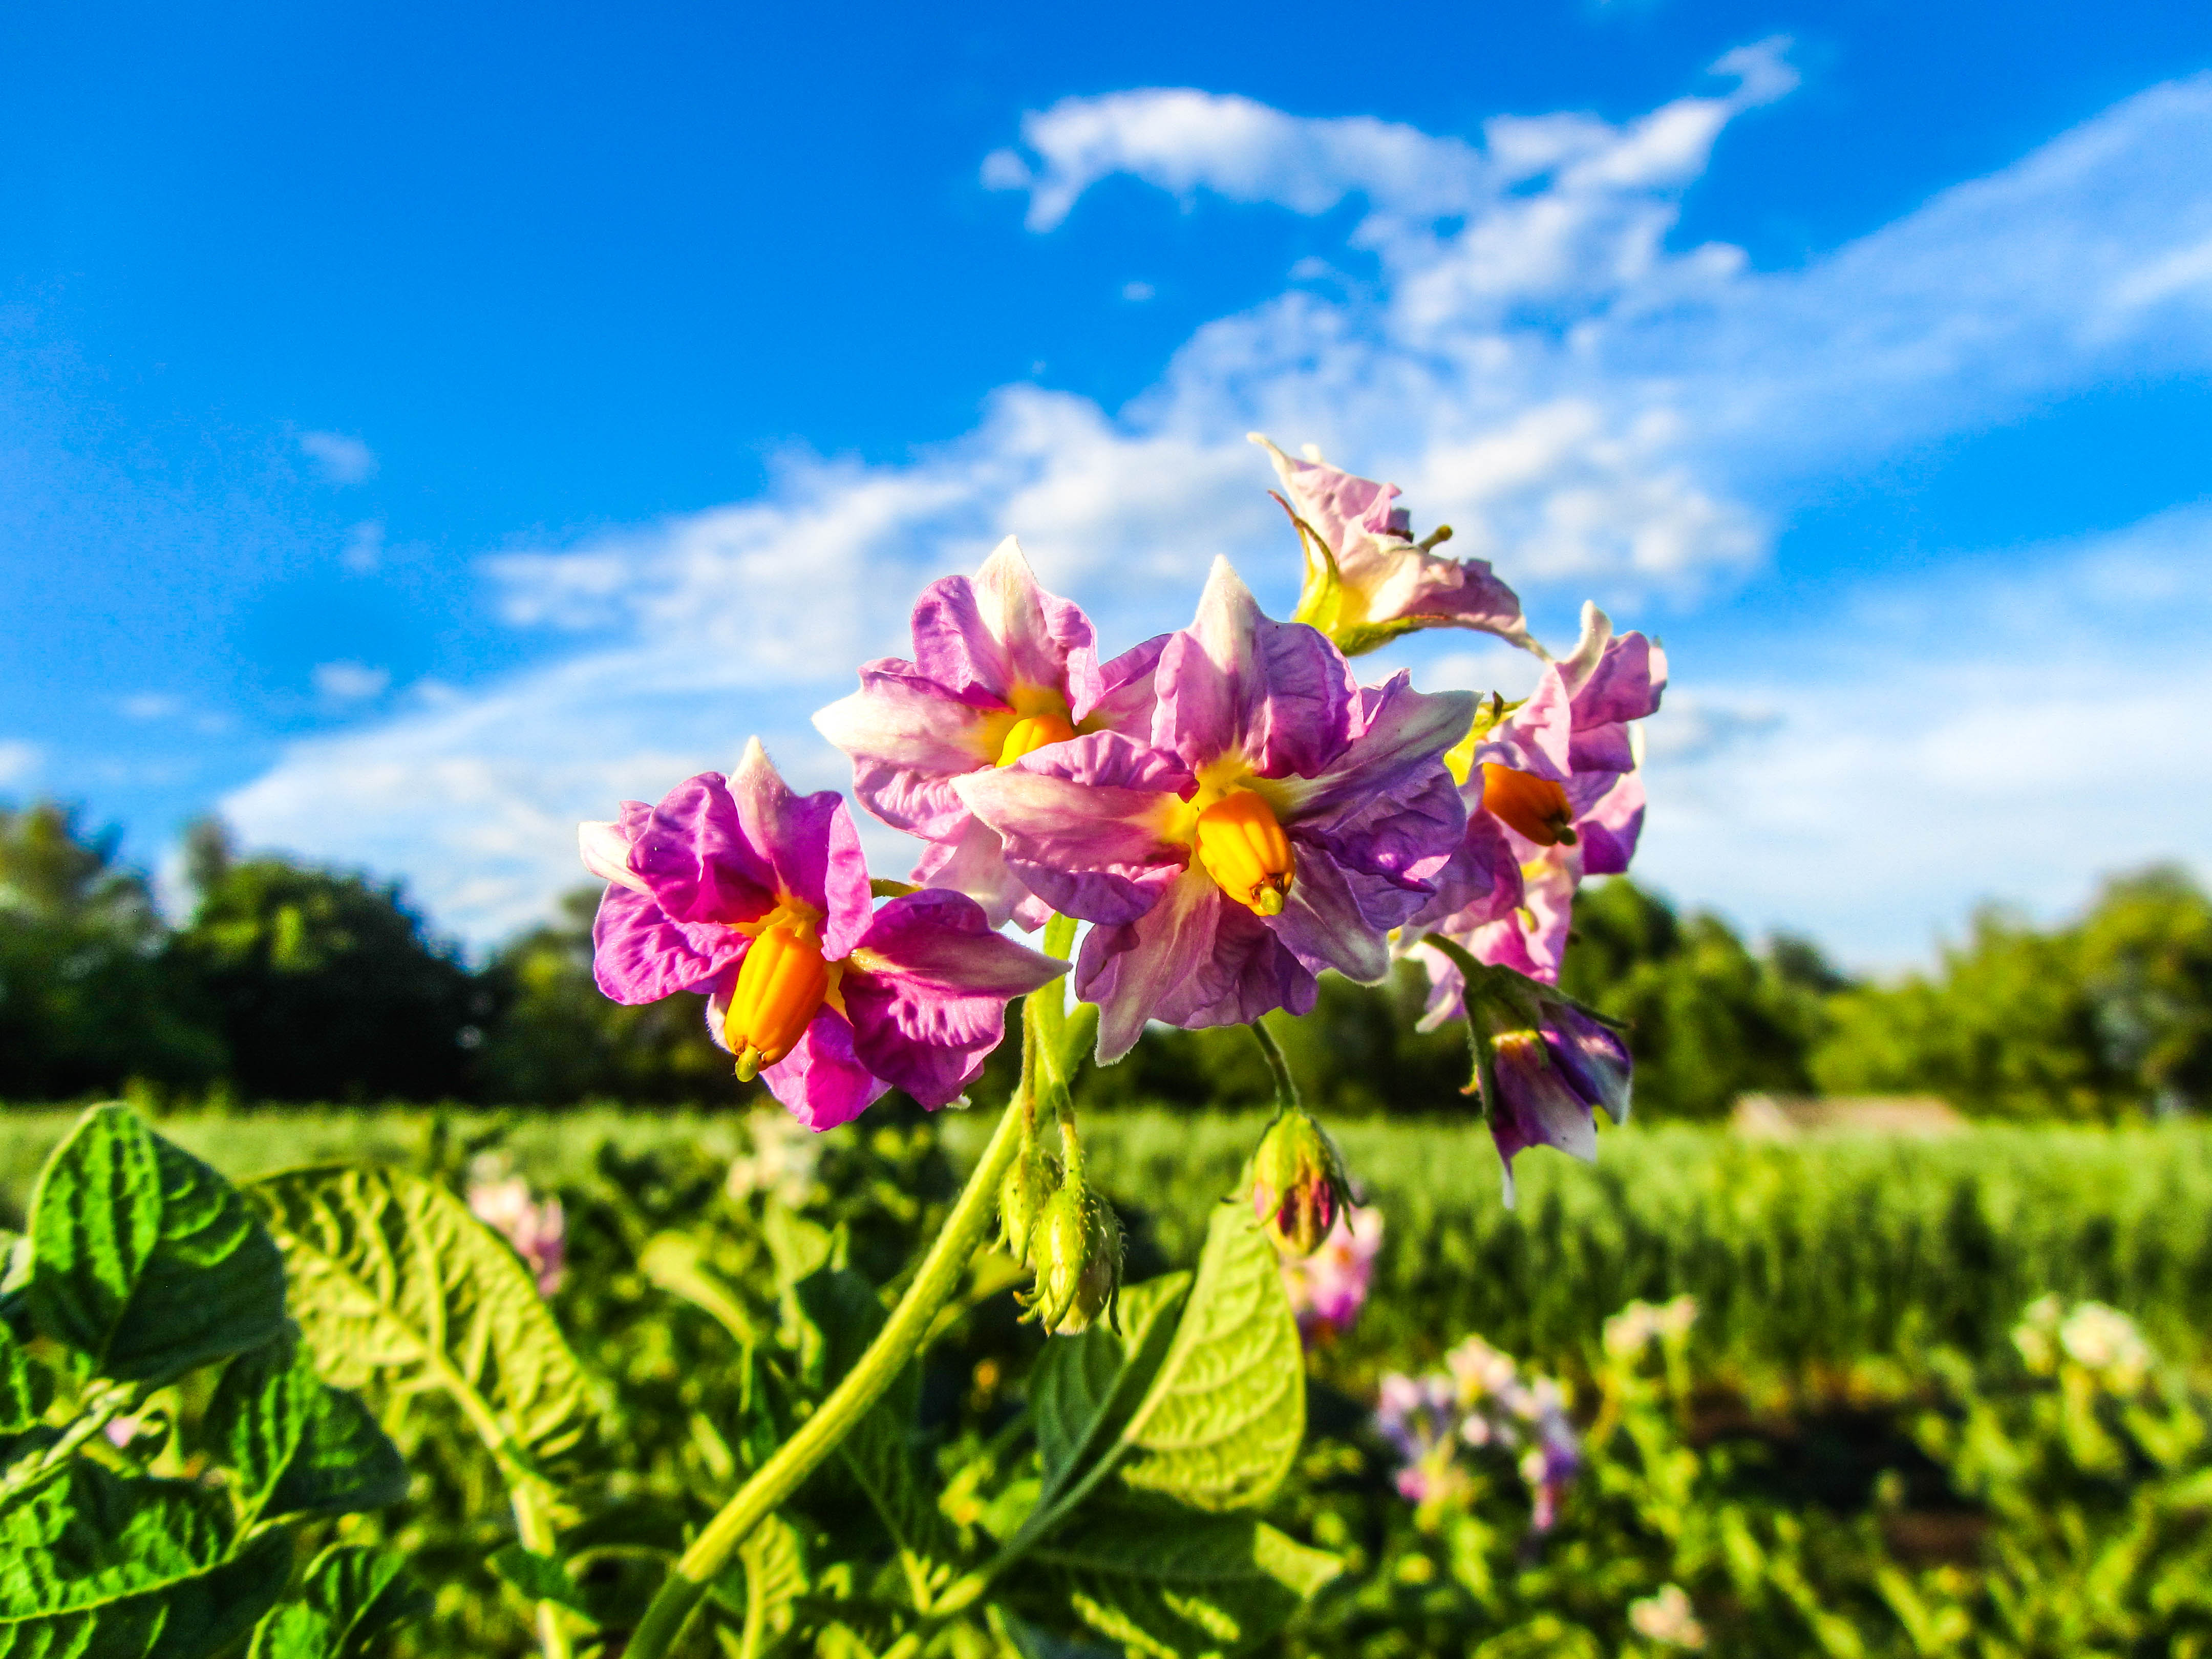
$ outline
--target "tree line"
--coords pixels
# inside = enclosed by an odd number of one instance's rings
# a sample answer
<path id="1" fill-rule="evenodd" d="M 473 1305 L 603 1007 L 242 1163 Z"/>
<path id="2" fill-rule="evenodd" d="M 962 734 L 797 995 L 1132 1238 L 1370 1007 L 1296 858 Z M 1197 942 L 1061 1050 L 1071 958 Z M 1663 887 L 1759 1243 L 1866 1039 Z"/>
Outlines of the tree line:
<path id="1" fill-rule="evenodd" d="M 207 1102 L 727 1104 L 742 1095 L 727 1058 L 708 1040 L 698 997 L 624 1009 L 599 995 L 589 973 L 593 887 L 568 894 L 556 919 L 509 939 L 477 968 L 432 933 L 398 884 L 238 849 L 220 823 L 204 820 L 187 834 L 183 868 L 191 908 L 179 924 L 164 919 L 144 875 L 118 860 L 118 832 L 92 830 L 67 805 L 0 806 L 0 1100 L 58 1101 L 138 1091 Z M 1997 907 L 1980 909 L 1933 972 L 1886 984 L 1853 981 L 1807 940 L 1781 934 L 1751 945 L 1717 915 L 1677 909 L 1623 878 L 1592 888 L 1578 902 L 1564 988 L 1630 1027 L 1638 1112 L 1654 1118 L 1716 1119 L 1744 1091 L 1934 1094 L 1976 1115 L 2100 1121 L 2198 1108 L 2212 1098 L 2212 902 L 2183 870 L 2159 867 L 2110 880 L 2077 919 L 2044 929 Z M 1328 976 L 1314 1013 L 1276 1024 L 1315 1103 L 1338 1113 L 1463 1109 L 1466 1044 L 1456 1030 L 1418 1031 L 1423 975 L 1408 963 L 1389 985 L 1367 988 Z M 1154 1030 L 1126 1064 L 1080 1079 L 1086 1103 L 1251 1103 L 1268 1097 L 1267 1069 L 1245 1032 Z"/>

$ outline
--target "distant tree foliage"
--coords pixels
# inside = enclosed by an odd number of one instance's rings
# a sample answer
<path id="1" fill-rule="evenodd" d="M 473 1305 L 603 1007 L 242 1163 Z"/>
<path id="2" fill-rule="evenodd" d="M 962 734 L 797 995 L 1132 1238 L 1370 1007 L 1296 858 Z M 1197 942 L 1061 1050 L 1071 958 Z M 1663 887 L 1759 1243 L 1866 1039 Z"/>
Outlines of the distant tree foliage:
<path id="1" fill-rule="evenodd" d="M 398 885 L 262 854 L 241 858 L 219 822 L 204 821 L 186 832 L 181 864 L 195 903 L 181 927 L 164 922 L 143 874 L 116 862 L 117 831 L 88 829 L 73 808 L 42 803 L 0 810 L 0 1099 L 52 1100 L 115 1094 L 134 1080 L 173 1093 L 278 1102 L 448 1100 L 553 1108 L 596 1100 L 733 1108 L 755 1096 L 707 1034 L 696 995 L 627 1009 L 600 995 L 591 975 L 591 927 L 599 889 L 571 891 L 555 921 L 518 934 L 475 971 L 427 930 Z M 1619 877 L 1583 890 L 1562 976 L 1566 991 L 1626 1025 L 1636 1060 L 1635 1109 L 1645 1121 L 1717 1119 L 1745 1091 L 1934 1094 L 1976 1115 L 2094 1121 L 2212 1107 L 2212 902 L 2184 870 L 2162 866 L 2111 880 L 2079 921 L 2050 930 L 1985 908 L 1933 973 L 1886 984 L 1854 984 L 1807 940 L 1779 934 L 1754 949 L 1715 915 L 1679 914 L 1660 897 Z M 1466 1041 L 1457 1024 L 1420 1032 L 1426 973 L 1409 960 L 1377 988 L 1325 975 L 1310 1015 L 1270 1018 L 1311 1105 L 1340 1115 L 1471 1114 Z M 1125 1063 L 1077 1079 L 1090 1108 L 1148 1102 L 1196 1109 L 1266 1103 L 1273 1085 L 1249 1032 L 1152 1030 Z M 1000 1099 L 1012 1085 L 1012 1051 L 1001 1048 L 973 1095 Z"/>

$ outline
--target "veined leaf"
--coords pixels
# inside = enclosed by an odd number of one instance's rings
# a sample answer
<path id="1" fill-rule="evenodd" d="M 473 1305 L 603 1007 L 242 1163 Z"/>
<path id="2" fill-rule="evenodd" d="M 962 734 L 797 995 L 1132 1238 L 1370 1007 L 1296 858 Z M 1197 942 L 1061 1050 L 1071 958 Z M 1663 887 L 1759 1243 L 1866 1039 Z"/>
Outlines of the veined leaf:
<path id="1" fill-rule="evenodd" d="M 588 1407 L 584 1376 L 526 1269 L 514 1253 L 443 1188 L 392 1169 L 330 1164 L 266 1177 L 245 1189 L 276 1237 L 289 1275 L 293 1311 L 325 1378 L 341 1386 L 436 1387 L 451 1395 L 494 1452 L 526 1470 L 569 1449 L 580 1439 Z"/>
<path id="2" fill-rule="evenodd" d="M 1342 1570 L 1337 1558 L 1304 1547 L 1248 1516 L 1194 1515 L 1187 1510 L 1122 1502 L 1085 1512 L 1031 1558 L 1054 1572 L 1073 1613 L 1085 1625 L 1134 1653 L 1161 1659 L 1190 1659 L 1243 1650 L 1273 1634 L 1302 1603 Z"/>
<path id="3" fill-rule="evenodd" d="M 797 1531 L 780 1516 L 772 1514 L 753 1530 L 738 1552 L 743 1583 L 723 1590 L 718 1584 L 717 1594 L 740 1612 L 744 1623 L 743 1651 L 750 1655 L 763 1652 L 793 1626 L 796 1601 L 810 1589 L 802 1542 Z"/>
<path id="4" fill-rule="evenodd" d="M 585 1601 L 563 1564 L 552 1557 L 538 1553 L 518 1543 L 507 1546 L 495 1553 L 490 1561 L 495 1571 L 529 1601 L 552 1601 L 580 1613 L 586 1613 Z"/>
<path id="5" fill-rule="evenodd" d="M 39 1422 L 51 1394 L 50 1381 L 42 1369 L 35 1366 L 4 1323 L 0 1323 L 0 1436 L 19 1434 Z"/>
<path id="6" fill-rule="evenodd" d="M 1119 1304 L 1120 1332 L 1097 1325 L 1078 1335 L 1048 1340 L 1031 1375 L 1029 1398 L 1046 1478 L 1061 1486 L 1080 1461 L 1112 1443 L 1156 1376 L 1167 1351 L 1192 1282 L 1189 1273 L 1176 1273 L 1123 1289 Z"/>
<path id="7" fill-rule="evenodd" d="M 255 1629 L 247 1659 L 363 1659 L 392 1627 L 428 1609 L 430 1597 L 413 1583 L 398 1556 L 363 1546 L 338 1544 L 324 1551 L 308 1568 L 301 1597 L 268 1614 Z"/>
<path id="8" fill-rule="evenodd" d="M 226 1367 L 209 1407 L 204 1431 L 238 1479 L 240 1508 L 246 1522 L 289 1515 L 327 1515 L 373 1510 L 400 1501 L 407 1494 L 408 1472 L 399 1452 L 358 1395 L 324 1383 L 295 1328 L 289 1328 L 273 1342 L 235 1358 Z"/>
<path id="9" fill-rule="evenodd" d="M 121 1381 L 162 1381 L 203 1362 L 258 1346 L 276 1334 L 284 1315 L 284 1267 L 273 1243 L 239 1192 L 210 1168 L 154 1133 L 126 1107 L 108 1104 L 89 1111 L 50 1160 L 38 1182 L 31 1218 L 32 1274 L 27 1292 L 33 1322 L 43 1333 L 90 1357 L 98 1373 Z"/>
<path id="10" fill-rule="evenodd" d="M 1256 1506 L 1271 1496 L 1289 1470 L 1304 1431 L 1304 1368 L 1295 1320 L 1282 1285 L 1276 1256 L 1246 1203 L 1229 1201 L 1216 1206 L 1188 1297 L 1166 1353 L 1121 1437 L 1130 1449 L 1120 1472 L 1130 1486 L 1169 1495 L 1197 1509 L 1216 1511 Z"/>
<path id="11" fill-rule="evenodd" d="M 281 1529 L 265 1532 L 226 1559 L 230 1537 L 220 1498 L 189 1482 L 119 1476 L 90 1461 L 77 1460 L 66 1471 L 0 1509 L 0 1656 L 129 1654 L 135 1659 L 201 1659 L 238 1640 L 281 1593 L 291 1567 L 291 1540 Z"/>

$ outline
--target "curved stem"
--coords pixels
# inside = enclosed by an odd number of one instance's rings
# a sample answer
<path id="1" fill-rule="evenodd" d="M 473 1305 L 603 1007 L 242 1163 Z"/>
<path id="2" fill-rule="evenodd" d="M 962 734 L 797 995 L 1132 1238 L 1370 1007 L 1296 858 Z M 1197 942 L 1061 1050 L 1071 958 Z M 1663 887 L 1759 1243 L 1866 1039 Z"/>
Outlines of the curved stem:
<path id="1" fill-rule="evenodd" d="M 836 1449 L 886 1389 L 920 1346 L 939 1309 L 955 1291 L 993 1216 L 999 1184 L 1019 1146 L 1023 1117 L 1028 1103 L 1018 1091 L 935 1243 L 873 1344 L 811 1418 L 759 1468 L 684 1553 L 652 1601 L 625 1650 L 626 1659 L 664 1659 L 711 1582 L 750 1533 Z M 1036 995 L 1063 996 L 1056 980 Z"/>
<path id="2" fill-rule="evenodd" d="M 1285 1057 L 1276 1039 L 1261 1020 L 1253 1020 L 1248 1026 L 1265 1056 L 1273 1079 L 1278 1114 L 1297 1110 L 1301 1104 L 1299 1092 Z"/>

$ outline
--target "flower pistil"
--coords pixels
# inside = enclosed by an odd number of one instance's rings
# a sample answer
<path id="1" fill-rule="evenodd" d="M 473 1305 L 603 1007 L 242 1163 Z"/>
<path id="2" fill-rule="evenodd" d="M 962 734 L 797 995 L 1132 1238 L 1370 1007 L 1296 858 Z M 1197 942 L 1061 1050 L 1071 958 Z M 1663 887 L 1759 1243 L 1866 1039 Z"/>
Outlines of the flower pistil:
<path id="1" fill-rule="evenodd" d="M 786 902 L 758 922 L 737 926 L 754 939 L 739 966 L 723 1024 L 728 1049 L 737 1056 L 736 1071 L 740 1080 L 750 1082 L 762 1068 L 779 1062 L 791 1051 L 825 1001 L 844 1012 L 837 990 L 845 963 L 826 961 L 815 922 L 805 907 Z"/>
<path id="2" fill-rule="evenodd" d="M 1528 840 L 1540 846 L 1575 845 L 1578 838 L 1573 825 L 1575 812 L 1562 784 L 1513 768 L 1486 762 L 1482 764 L 1483 787 L 1482 806 Z"/>
<path id="3" fill-rule="evenodd" d="M 1199 861 L 1227 896 L 1267 918 L 1281 915 L 1295 872 L 1295 854 L 1273 809 L 1259 793 L 1249 789 L 1236 789 L 1198 811 L 1193 834 L 1194 847 Z"/>

